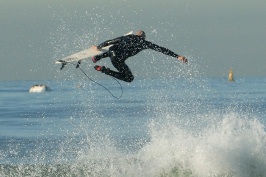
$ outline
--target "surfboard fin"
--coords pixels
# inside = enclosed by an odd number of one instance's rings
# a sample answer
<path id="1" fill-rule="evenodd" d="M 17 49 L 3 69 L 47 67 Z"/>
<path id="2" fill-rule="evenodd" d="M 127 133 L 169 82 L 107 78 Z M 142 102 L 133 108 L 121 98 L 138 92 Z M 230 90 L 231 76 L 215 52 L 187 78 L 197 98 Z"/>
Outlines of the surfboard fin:
<path id="1" fill-rule="evenodd" d="M 66 63 L 62 63 L 60 70 L 61 70 L 65 67 Z"/>
<path id="2" fill-rule="evenodd" d="M 61 62 L 62 64 L 60 70 L 62 70 L 65 66 L 67 63 L 65 62 Z"/>
<path id="3" fill-rule="evenodd" d="M 80 63 L 81 65 L 81 60 L 79 60 L 76 66 L 76 68 L 79 68 Z"/>

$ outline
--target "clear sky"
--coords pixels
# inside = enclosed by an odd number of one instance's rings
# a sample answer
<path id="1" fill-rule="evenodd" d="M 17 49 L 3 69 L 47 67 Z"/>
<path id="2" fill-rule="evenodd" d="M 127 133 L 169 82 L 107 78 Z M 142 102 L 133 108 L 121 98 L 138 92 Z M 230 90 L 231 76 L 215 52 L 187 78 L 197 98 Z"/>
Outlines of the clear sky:
<path id="1" fill-rule="evenodd" d="M 260 0 L 180 0 L 166 0 L 162 1 L 154 0 L 68 0 L 61 1 L 42 0 L 0 0 L 0 80 L 33 80 L 54 79 L 77 72 L 69 66 L 65 71 L 59 71 L 60 66 L 54 64 L 55 60 L 84 49 L 94 44 L 98 44 L 108 39 L 117 37 L 132 30 L 144 29 L 148 40 L 170 49 L 178 54 L 188 56 L 190 62 L 187 68 L 194 69 L 207 76 L 225 76 L 231 67 L 237 76 L 266 76 L 266 62 L 265 58 L 266 50 L 266 0 Z M 173 58 L 151 51 L 146 51 L 126 61 L 137 76 L 151 76 L 172 74 L 179 68 L 184 66 Z M 96 74 L 92 69 L 93 64 L 89 60 L 81 66 L 87 69 L 89 74 Z M 111 65 L 107 60 L 100 64 Z"/>

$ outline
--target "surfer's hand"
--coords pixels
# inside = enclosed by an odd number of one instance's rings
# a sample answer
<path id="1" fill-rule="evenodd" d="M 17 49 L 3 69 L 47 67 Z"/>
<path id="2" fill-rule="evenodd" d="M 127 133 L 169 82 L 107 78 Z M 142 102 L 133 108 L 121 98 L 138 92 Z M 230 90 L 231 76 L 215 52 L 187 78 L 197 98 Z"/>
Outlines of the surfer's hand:
<path id="1" fill-rule="evenodd" d="M 187 64 L 188 62 L 187 58 L 186 58 L 183 56 L 179 56 L 177 57 L 179 61 L 180 59 L 183 63 Z"/>

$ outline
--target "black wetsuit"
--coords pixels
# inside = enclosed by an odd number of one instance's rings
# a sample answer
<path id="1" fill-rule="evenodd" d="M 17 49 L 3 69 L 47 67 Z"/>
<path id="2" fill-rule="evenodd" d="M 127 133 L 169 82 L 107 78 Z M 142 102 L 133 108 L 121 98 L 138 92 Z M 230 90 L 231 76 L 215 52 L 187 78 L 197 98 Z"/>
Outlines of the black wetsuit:
<path id="1" fill-rule="evenodd" d="M 178 55 L 166 48 L 157 45 L 152 43 L 153 42 L 148 41 L 141 37 L 136 35 L 127 35 L 103 42 L 103 43 L 97 46 L 98 50 L 104 47 L 110 45 L 114 45 L 109 48 L 109 51 L 104 53 L 100 55 L 95 56 L 95 60 L 98 61 L 103 58 L 108 57 L 110 57 L 111 61 L 113 65 L 119 72 L 114 71 L 109 69 L 109 68 L 105 71 L 104 72 L 105 74 L 110 75 L 118 79 L 128 82 L 132 82 L 134 78 L 134 77 L 131 71 L 127 65 L 125 64 L 125 60 L 130 57 L 135 55 L 141 51 L 145 49 L 151 49 L 162 53 L 173 57 L 178 57 Z"/>

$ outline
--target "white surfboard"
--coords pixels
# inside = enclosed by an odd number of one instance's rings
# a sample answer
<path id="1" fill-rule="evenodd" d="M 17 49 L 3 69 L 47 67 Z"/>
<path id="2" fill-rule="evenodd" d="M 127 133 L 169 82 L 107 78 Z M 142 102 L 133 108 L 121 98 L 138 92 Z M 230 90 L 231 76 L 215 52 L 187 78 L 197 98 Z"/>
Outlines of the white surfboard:
<path id="1" fill-rule="evenodd" d="M 62 64 L 62 68 L 61 69 L 68 63 L 76 62 L 80 62 L 82 60 L 87 59 L 94 56 L 101 54 L 107 51 L 113 45 L 109 45 L 109 46 L 104 47 L 100 50 L 96 50 L 98 49 L 94 47 L 96 46 L 93 46 L 87 49 L 71 55 L 59 60 L 56 60 L 55 63 L 58 64 Z M 128 32 L 130 33 L 124 34 L 127 35 L 133 34 L 133 31 Z"/>

